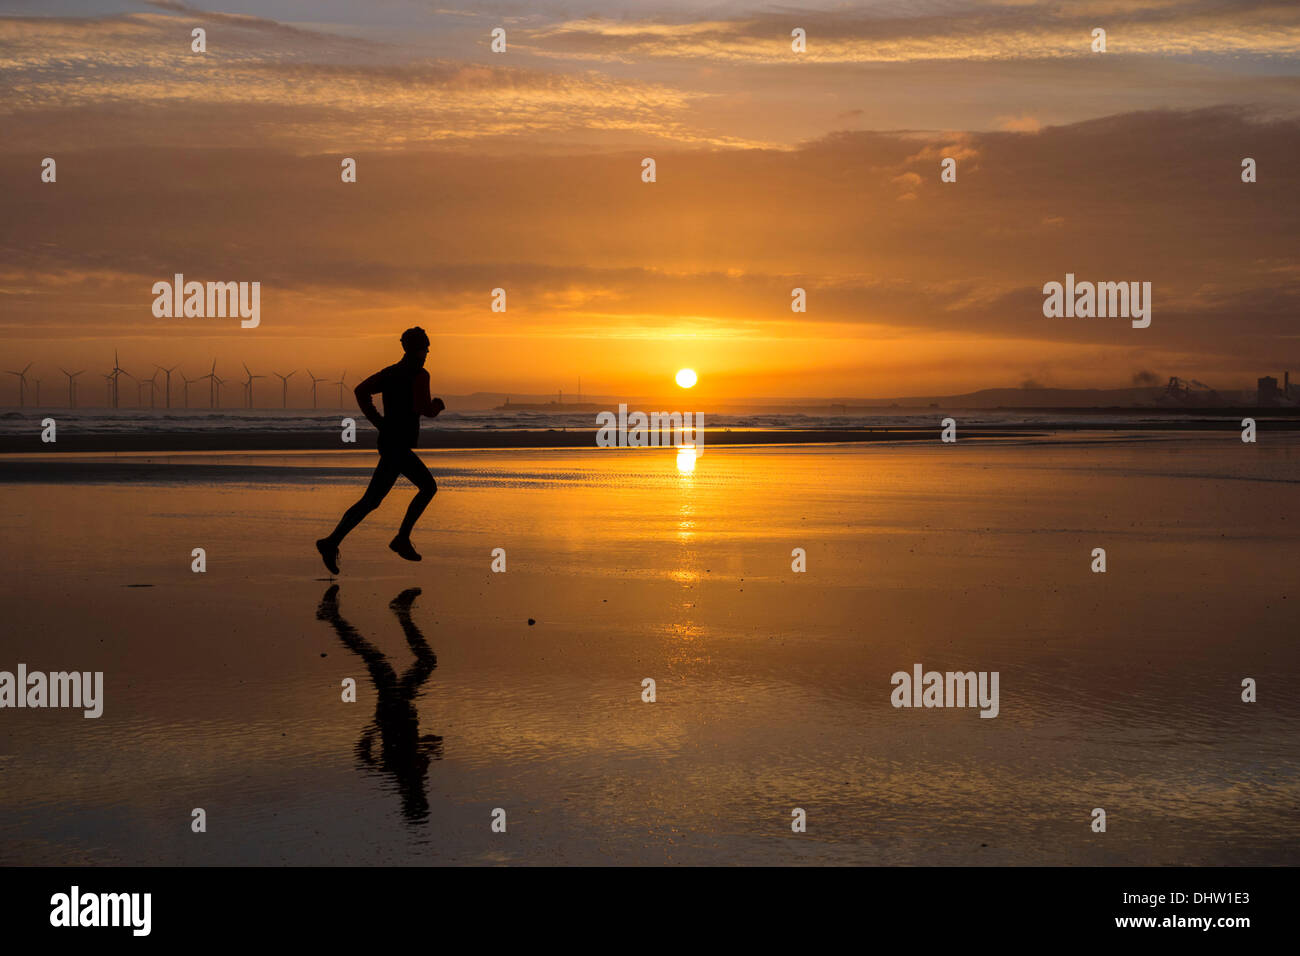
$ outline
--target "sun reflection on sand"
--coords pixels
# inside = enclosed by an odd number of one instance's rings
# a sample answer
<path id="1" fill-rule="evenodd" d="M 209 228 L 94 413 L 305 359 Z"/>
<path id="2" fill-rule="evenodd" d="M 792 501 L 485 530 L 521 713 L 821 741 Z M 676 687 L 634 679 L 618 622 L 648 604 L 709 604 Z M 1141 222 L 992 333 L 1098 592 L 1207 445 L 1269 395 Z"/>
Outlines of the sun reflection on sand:
<path id="1" fill-rule="evenodd" d="M 679 448 L 677 455 L 677 467 L 683 478 L 687 478 L 693 475 L 695 469 L 698 456 L 695 447 L 687 445 Z"/>
<path id="2" fill-rule="evenodd" d="M 677 464 L 680 480 L 678 486 L 682 493 L 677 511 L 676 536 L 681 546 L 676 567 L 668 575 L 669 579 L 687 589 L 697 588 L 701 584 L 700 556 L 696 547 L 696 485 L 693 474 L 697 456 L 694 447 L 683 447 L 678 450 Z M 683 601 L 680 607 L 681 620 L 670 625 L 668 632 L 677 645 L 692 643 L 704 634 L 704 628 L 693 620 L 695 601 Z M 678 664 L 697 664 L 701 659 L 692 655 L 683 655 L 680 650 L 670 654 L 670 660 Z"/>

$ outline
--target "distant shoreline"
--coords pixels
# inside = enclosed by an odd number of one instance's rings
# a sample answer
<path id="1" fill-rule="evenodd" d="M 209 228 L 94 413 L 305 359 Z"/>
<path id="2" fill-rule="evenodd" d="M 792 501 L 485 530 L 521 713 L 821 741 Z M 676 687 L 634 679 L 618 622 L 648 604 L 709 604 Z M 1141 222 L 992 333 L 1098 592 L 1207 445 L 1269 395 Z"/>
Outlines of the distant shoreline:
<path id="1" fill-rule="evenodd" d="M 327 451 L 376 449 L 376 434 L 372 431 L 359 431 L 356 444 L 342 444 L 338 428 L 309 431 L 146 431 L 114 434 L 61 432 L 56 444 L 43 444 L 38 437 L 0 436 L 0 454 L 78 452 L 269 451 Z M 597 429 L 462 429 L 450 430 L 426 429 L 421 432 L 419 450 L 472 449 L 596 448 Z M 761 429 L 706 432 L 706 448 L 711 445 L 841 443 L 938 439 L 938 424 L 922 431 L 914 428 L 844 429 Z M 962 433 L 964 437 L 998 437 L 1004 431 L 987 427 Z"/>

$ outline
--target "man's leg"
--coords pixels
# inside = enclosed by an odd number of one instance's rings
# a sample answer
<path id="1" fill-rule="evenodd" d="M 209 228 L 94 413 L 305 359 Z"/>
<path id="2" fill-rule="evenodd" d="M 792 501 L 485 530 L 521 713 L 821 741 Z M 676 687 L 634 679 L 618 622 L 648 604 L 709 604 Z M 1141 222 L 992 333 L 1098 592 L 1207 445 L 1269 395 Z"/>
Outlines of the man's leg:
<path id="1" fill-rule="evenodd" d="M 331 573 L 337 573 L 337 555 L 339 544 L 366 516 L 377 508 L 391 489 L 400 471 L 400 462 L 396 457 L 382 453 L 366 490 L 360 499 L 347 509 L 333 532 L 328 537 L 317 540 L 317 547 Z"/>
<path id="2" fill-rule="evenodd" d="M 409 504 L 398 533 L 389 547 L 408 560 L 421 560 L 420 556 L 410 544 L 410 535 L 416 522 L 436 494 L 436 484 L 430 472 L 413 450 L 408 450 L 400 459 L 400 472 L 417 487 L 417 493 Z"/>
<path id="3" fill-rule="evenodd" d="M 377 509 L 393 486 L 397 477 L 401 472 L 401 463 L 398 457 L 381 453 L 380 458 L 364 495 L 344 513 L 337 526 L 328 539 L 337 546 L 368 514 Z"/>

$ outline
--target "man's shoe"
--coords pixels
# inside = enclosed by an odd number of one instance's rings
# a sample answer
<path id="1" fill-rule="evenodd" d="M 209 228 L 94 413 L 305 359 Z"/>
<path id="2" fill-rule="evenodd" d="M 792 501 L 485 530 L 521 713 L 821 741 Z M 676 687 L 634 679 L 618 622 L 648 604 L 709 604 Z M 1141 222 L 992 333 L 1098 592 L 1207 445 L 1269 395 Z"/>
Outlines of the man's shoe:
<path id="1" fill-rule="evenodd" d="M 316 540 L 316 547 L 326 567 L 332 575 L 339 575 L 338 563 L 339 551 L 338 547 L 329 538 L 324 538 Z"/>
<path id="2" fill-rule="evenodd" d="M 419 553 L 415 551 L 409 538 L 399 538 L 392 539 L 389 545 L 390 549 L 403 558 L 410 561 L 421 561 L 422 557 Z"/>

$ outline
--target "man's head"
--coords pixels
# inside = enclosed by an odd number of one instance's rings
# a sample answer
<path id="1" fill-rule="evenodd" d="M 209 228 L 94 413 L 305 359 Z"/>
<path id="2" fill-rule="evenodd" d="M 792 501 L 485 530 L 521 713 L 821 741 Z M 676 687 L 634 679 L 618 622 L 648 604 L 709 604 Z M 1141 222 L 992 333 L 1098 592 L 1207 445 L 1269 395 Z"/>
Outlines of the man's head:
<path id="1" fill-rule="evenodd" d="M 400 339 L 407 360 L 418 362 L 419 365 L 423 366 L 430 347 L 430 341 L 424 330 L 419 327 L 412 327 L 403 332 Z"/>

